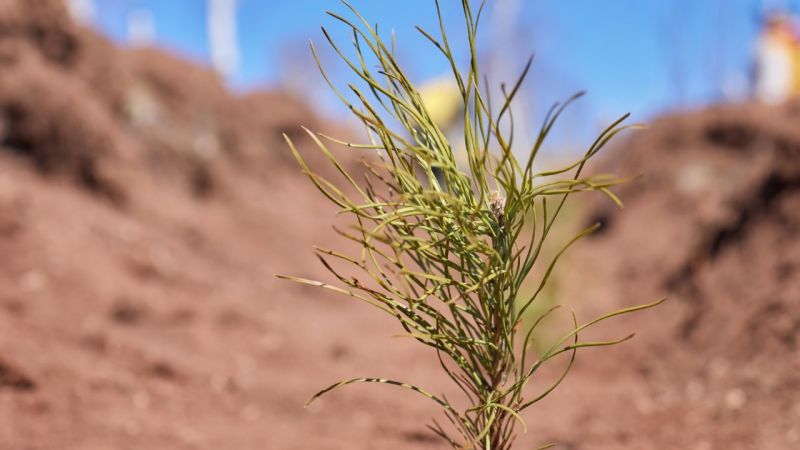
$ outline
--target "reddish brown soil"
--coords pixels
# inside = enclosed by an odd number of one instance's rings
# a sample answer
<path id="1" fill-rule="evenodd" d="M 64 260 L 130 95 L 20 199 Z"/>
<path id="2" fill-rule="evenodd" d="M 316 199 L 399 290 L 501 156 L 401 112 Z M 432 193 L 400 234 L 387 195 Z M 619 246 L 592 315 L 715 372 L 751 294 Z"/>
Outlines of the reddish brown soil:
<path id="1" fill-rule="evenodd" d="M 281 131 L 300 137 L 298 125 L 321 126 L 306 106 L 278 92 L 232 98 L 211 73 L 156 51 L 124 52 L 70 22 L 57 0 L 0 0 L 0 387 L 0 450 L 188 449 L 376 449 L 445 448 L 420 426 L 438 413 L 427 401 L 382 385 L 345 388 L 305 410 L 302 405 L 314 390 L 338 379 L 363 375 L 402 379 L 438 391 L 449 391 L 431 355 L 404 340 L 392 338 L 398 327 L 371 308 L 275 279 L 276 272 L 324 278 L 309 248 L 334 241 L 327 227 L 334 212 L 298 174 L 280 138 Z M 623 174 L 644 173 L 643 180 L 620 191 L 627 208 L 621 213 L 597 206 L 589 216 L 605 221 L 604 231 L 573 251 L 560 286 L 582 318 L 668 294 L 671 300 L 660 309 L 618 321 L 592 334 L 603 338 L 638 331 L 637 339 L 617 348 L 584 352 L 564 387 L 526 416 L 532 429 L 520 438 L 520 449 L 555 440 L 562 449 L 769 449 L 800 448 L 800 131 L 800 103 L 776 109 L 747 105 L 663 119 L 609 156 L 608 164 Z"/>
<path id="2" fill-rule="evenodd" d="M 642 179 L 619 190 L 627 208 L 618 213 L 604 207 L 596 208 L 591 217 L 605 223 L 604 230 L 573 253 L 570 268 L 574 282 L 569 293 L 582 310 L 596 314 L 610 307 L 620 307 L 668 294 L 669 302 L 657 310 L 621 320 L 608 329 L 639 331 L 637 339 L 609 352 L 584 353 L 584 369 L 608 367 L 592 374 L 580 370 L 569 385 L 583 396 L 597 399 L 600 404 L 590 406 L 598 430 L 580 434 L 579 448 L 783 449 L 800 448 L 800 219 L 800 101 L 776 109 L 755 105 L 728 106 L 659 120 L 612 155 L 607 168 L 628 175 L 643 175 Z"/>

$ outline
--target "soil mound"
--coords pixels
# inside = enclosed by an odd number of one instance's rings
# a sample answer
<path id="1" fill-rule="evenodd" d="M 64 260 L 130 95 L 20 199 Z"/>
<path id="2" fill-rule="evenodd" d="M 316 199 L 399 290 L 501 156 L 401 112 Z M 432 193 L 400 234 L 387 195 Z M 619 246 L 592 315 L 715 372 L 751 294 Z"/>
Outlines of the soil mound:
<path id="1" fill-rule="evenodd" d="M 665 295 L 671 297 L 665 307 L 619 325 L 637 328 L 641 335 L 617 355 L 639 371 L 627 381 L 643 389 L 633 404 L 615 406 L 626 412 L 621 426 L 638 426 L 632 433 L 624 433 L 626 444 L 608 448 L 699 448 L 732 449 L 793 448 L 800 444 L 800 305 L 800 129 L 800 101 L 775 108 L 752 104 L 722 107 L 662 118 L 635 136 L 608 158 L 605 168 L 623 175 L 643 175 L 640 179 L 619 189 L 626 208 L 617 212 L 605 206 L 594 208 L 590 218 L 606 224 L 600 233 L 575 250 L 572 260 L 574 272 L 572 293 L 595 303 L 587 308 L 595 312 Z M 605 436 L 611 443 L 620 439 Z"/>
<path id="2" fill-rule="evenodd" d="M 278 271 L 316 277 L 317 266 L 307 248 L 326 239 L 316 216 L 335 214 L 300 174 L 281 136 L 286 132 L 304 146 L 300 125 L 337 135 L 335 128 L 318 122 L 307 105 L 282 92 L 267 92 L 242 97 L 231 95 L 213 72 L 156 50 L 123 50 L 72 22 L 60 0 L 0 0 L 0 255 L 0 449 L 199 448 L 324 448 L 333 444 L 329 432 L 299 440 L 309 429 L 325 429 L 326 420 L 304 413 L 302 406 L 314 379 L 333 379 L 332 353 L 341 363 L 362 334 L 355 332 L 335 338 L 343 322 L 326 318 L 331 312 L 317 294 L 274 279 Z M 361 426 L 362 442 L 375 434 L 373 427 Z"/>
<path id="3" fill-rule="evenodd" d="M 157 179 L 181 186 L 200 196 L 208 195 L 222 184 L 219 166 L 234 165 L 240 170 L 270 168 L 291 159 L 290 153 L 280 150 L 280 135 L 285 132 L 296 133 L 300 123 L 313 127 L 318 124 L 309 109 L 296 100 L 266 95 L 256 95 L 243 99 L 230 95 L 215 74 L 157 50 L 120 51 L 93 33 L 72 23 L 61 0 L 4 1 L 0 5 L 0 132 L 0 143 L 8 149 L 29 159 L 43 172 L 63 174 L 121 204 L 132 194 L 127 186 L 136 186 L 123 171 L 148 172 Z"/>

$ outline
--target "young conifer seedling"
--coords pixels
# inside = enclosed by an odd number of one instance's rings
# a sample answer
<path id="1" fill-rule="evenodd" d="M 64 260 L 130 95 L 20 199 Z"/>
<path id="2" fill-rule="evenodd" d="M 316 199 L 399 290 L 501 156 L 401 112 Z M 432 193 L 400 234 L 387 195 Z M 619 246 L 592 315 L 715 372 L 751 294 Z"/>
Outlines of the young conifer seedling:
<path id="1" fill-rule="evenodd" d="M 350 256 L 330 249 L 316 249 L 322 263 L 341 283 L 337 286 L 301 278 L 280 276 L 294 281 L 327 289 L 362 301 L 395 318 L 408 336 L 436 352 L 443 372 L 463 393 L 466 406 L 459 408 L 445 398 L 404 382 L 380 378 L 355 378 L 339 382 L 315 394 L 310 401 L 338 387 L 358 383 L 383 383 L 407 389 L 438 403 L 452 426 L 443 427 L 434 421 L 430 429 L 457 449 L 510 450 L 519 426 L 524 427 L 522 412 L 551 393 L 565 379 L 579 348 L 609 346 L 626 340 L 633 336 L 602 342 L 581 342 L 578 335 L 588 327 L 611 318 L 656 306 L 658 302 L 616 311 L 579 325 L 573 312 L 574 328 L 546 350 L 534 356 L 529 348 L 534 331 L 554 308 L 534 320 L 524 320 L 550 277 L 559 258 L 568 247 L 597 228 L 596 224 L 582 231 L 549 261 L 542 261 L 542 249 L 569 195 L 595 190 L 620 203 L 609 189 L 621 181 L 613 176 L 584 176 L 585 165 L 622 129 L 625 115 L 602 132 L 579 160 L 560 169 L 536 173 L 534 166 L 539 150 L 561 113 L 577 96 L 550 110 L 531 149 L 515 149 L 512 103 L 532 65 L 530 59 L 516 82 L 502 89 L 500 101 L 493 105 L 481 80 L 476 41 L 483 4 L 476 11 L 469 0 L 462 0 L 469 56 L 469 69 L 462 73 L 451 48 L 438 1 L 434 1 L 439 18 L 439 38 L 421 28 L 417 29 L 447 61 L 463 102 L 463 142 L 451 143 L 433 120 L 417 89 L 399 65 L 393 37 L 387 45 L 377 30 L 345 2 L 353 18 L 328 12 L 352 32 L 355 55 L 351 57 L 322 29 L 331 46 L 359 79 L 360 85 L 350 84 L 347 96 L 320 69 L 333 90 L 367 130 L 369 144 L 352 144 L 307 131 L 347 185 L 339 185 L 313 171 L 287 136 L 287 142 L 305 173 L 318 190 L 352 219 L 350 229 L 338 233 L 361 246 L 360 254 Z M 326 142 L 377 153 L 378 157 L 366 158 L 363 184 L 336 159 Z M 568 360 L 564 373 L 551 385 L 534 393 L 525 389 L 542 365 L 563 354 Z M 535 267 L 542 278 L 532 293 L 522 289 L 523 283 Z M 466 163 L 459 163 L 454 148 L 464 148 Z M 341 264 L 353 266 L 343 272 Z"/>

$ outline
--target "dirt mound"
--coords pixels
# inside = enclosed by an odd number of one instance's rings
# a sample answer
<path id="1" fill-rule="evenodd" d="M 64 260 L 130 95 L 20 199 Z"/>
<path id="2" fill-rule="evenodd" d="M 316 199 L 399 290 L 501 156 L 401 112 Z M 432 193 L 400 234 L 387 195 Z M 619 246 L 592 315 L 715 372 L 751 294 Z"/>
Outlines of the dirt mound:
<path id="1" fill-rule="evenodd" d="M 639 371 L 634 375 L 611 368 L 643 391 L 628 396 L 629 405 L 618 405 L 616 428 L 635 425 L 637 430 L 609 448 L 689 448 L 730 449 L 793 448 L 800 445 L 800 316 L 800 129 L 796 126 L 800 111 L 800 101 L 776 109 L 754 104 L 723 107 L 660 119 L 648 130 L 634 136 L 608 160 L 606 168 L 625 175 L 642 175 L 641 179 L 619 190 L 626 207 L 618 213 L 605 206 L 595 208 L 589 218 L 606 223 L 603 231 L 575 251 L 572 260 L 574 274 L 572 294 L 596 303 L 584 308 L 596 312 L 668 294 L 670 301 L 665 307 L 621 324 L 640 331 L 637 341 L 614 354 Z M 590 440 L 619 441 L 608 428 Z"/>
<path id="2" fill-rule="evenodd" d="M 295 100 L 264 95 L 241 98 L 231 96 L 214 73 L 155 50 L 119 51 L 102 38 L 72 22 L 60 0 L 5 1 L 0 4 L 0 65 L 2 72 L 0 79 L 0 144 L 30 159 L 44 173 L 63 173 L 120 204 L 131 194 L 125 185 L 136 185 L 116 168 L 140 172 L 145 169 L 158 180 L 184 188 L 199 196 L 208 195 L 222 183 L 219 165 L 238 164 L 237 170 L 269 167 L 289 161 L 292 157 L 277 143 L 282 132 L 296 133 L 301 122 L 313 127 L 317 122 L 309 109 Z"/>
<path id="3" fill-rule="evenodd" d="M 337 430 L 300 440 L 310 429 L 332 429 L 330 420 L 304 413 L 302 405 L 317 378 L 325 383 L 361 354 L 353 350 L 363 331 L 338 336 L 344 321 L 326 318 L 333 310 L 348 313 L 348 306 L 326 307 L 319 295 L 275 280 L 276 272 L 316 276 L 317 266 L 307 249 L 326 238 L 316 218 L 334 213 L 301 176 L 280 136 L 285 132 L 300 137 L 299 126 L 322 127 L 306 105 L 283 93 L 264 93 L 241 97 L 231 96 L 212 72 L 154 50 L 125 51 L 71 22 L 59 0 L 1 0 L 0 5 L 0 255 L 0 449 L 199 448 L 332 448 Z M 368 443 L 375 433 L 371 420 L 351 430 Z M 385 325 L 379 322 L 365 327 L 376 331 Z M 377 442 L 399 439 L 395 433 Z M 354 407 L 350 419 L 360 414 Z"/>

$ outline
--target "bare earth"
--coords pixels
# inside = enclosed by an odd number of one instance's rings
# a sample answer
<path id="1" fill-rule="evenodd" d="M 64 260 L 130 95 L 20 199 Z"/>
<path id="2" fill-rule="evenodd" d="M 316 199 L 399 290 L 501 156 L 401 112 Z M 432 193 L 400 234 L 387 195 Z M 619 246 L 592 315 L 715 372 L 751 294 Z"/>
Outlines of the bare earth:
<path id="1" fill-rule="evenodd" d="M 57 0 L 0 0 L 0 389 L 0 450 L 200 449 L 445 449 L 422 425 L 439 413 L 430 401 L 384 386 L 345 387 L 304 410 L 304 401 L 320 387 L 347 377 L 376 376 L 405 380 L 437 392 L 451 392 L 430 353 L 392 335 L 400 331 L 394 323 L 367 306 L 276 279 L 276 273 L 325 278 L 310 250 L 312 245 L 338 242 L 329 228 L 334 212 L 300 175 L 280 139 L 282 131 L 300 137 L 299 125 L 328 129 L 300 102 L 279 92 L 232 98 L 210 72 L 156 51 L 123 51 L 71 23 Z M 564 450 L 776 450 L 800 448 L 800 130 L 800 102 L 777 108 L 743 105 L 666 118 L 630 138 L 606 157 L 606 168 L 625 175 L 644 174 L 640 181 L 619 191 L 627 208 L 619 213 L 602 204 L 586 204 L 586 221 L 600 219 L 606 227 L 571 253 L 560 285 L 566 302 L 585 320 L 607 311 L 669 295 L 670 301 L 659 309 L 611 323 L 586 337 L 615 338 L 636 330 L 637 338 L 617 348 L 583 352 L 563 388 L 526 415 L 531 429 L 520 437 L 519 449 L 556 441 Z M 547 385 L 548 372 L 533 389 Z"/>

